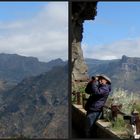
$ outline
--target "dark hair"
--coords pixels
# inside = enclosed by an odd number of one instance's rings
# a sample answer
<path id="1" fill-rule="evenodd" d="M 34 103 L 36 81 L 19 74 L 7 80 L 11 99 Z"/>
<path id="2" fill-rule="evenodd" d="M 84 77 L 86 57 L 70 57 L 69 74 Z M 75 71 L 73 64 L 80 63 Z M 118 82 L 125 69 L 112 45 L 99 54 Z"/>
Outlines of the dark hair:
<path id="1" fill-rule="evenodd" d="M 95 76 L 92 76 L 91 79 L 94 80 L 95 80 Z"/>

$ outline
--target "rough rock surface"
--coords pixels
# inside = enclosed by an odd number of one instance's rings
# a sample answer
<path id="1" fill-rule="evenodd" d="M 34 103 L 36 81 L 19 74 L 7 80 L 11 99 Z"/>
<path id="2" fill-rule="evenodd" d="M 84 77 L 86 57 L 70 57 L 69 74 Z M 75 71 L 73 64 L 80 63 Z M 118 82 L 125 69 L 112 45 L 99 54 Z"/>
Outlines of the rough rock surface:
<path id="1" fill-rule="evenodd" d="M 73 2 L 72 5 L 72 18 L 71 16 L 72 24 L 72 39 L 71 37 L 72 45 L 72 83 L 73 85 L 75 81 L 83 80 L 87 80 L 88 78 L 87 69 L 87 65 L 86 65 L 83 57 L 83 53 L 81 47 L 82 36 L 83 30 L 83 24 L 84 20 L 94 20 L 94 18 L 96 15 L 96 8 L 97 2 Z"/>
<path id="2" fill-rule="evenodd" d="M 19 139 L 24 138 L 28 139 L 33 138 L 46 138 L 50 139 L 55 138 L 64 139 L 68 138 L 68 89 L 68 74 L 68 70 L 67 66 L 58 66 L 47 72 L 37 76 L 31 77 L 25 79 L 16 86 L 10 90 L 5 93 L 1 98 L 0 105 L 0 138 L 14 138 Z M 53 79 L 55 75 L 55 80 Z"/>

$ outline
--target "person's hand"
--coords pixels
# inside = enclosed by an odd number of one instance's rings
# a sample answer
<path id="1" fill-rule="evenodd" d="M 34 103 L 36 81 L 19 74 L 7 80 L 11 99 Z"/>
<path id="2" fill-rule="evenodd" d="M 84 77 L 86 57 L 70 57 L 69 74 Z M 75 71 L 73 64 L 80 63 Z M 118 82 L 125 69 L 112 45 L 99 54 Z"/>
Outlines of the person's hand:
<path id="1" fill-rule="evenodd" d="M 95 79 L 97 82 L 99 78 L 97 77 L 95 77 Z"/>
<path id="2" fill-rule="evenodd" d="M 97 80 L 95 80 L 94 85 L 98 86 L 99 85 L 99 81 Z"/>

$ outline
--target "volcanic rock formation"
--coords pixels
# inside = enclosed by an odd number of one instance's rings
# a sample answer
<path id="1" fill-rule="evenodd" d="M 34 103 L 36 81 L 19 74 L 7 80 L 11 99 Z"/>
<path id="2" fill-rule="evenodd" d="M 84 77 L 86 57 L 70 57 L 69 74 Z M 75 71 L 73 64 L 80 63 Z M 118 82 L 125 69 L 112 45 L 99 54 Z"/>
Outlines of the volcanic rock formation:
<path id="1" fill-rule="evenodd" d="M 83 81 L 88 79 L 87 70 L 87 65 L 86 65 L 83 57 L 83 53 L 81 47 L 81 43 L 83 36 L 82 37 L 83 29 L 83 22 L 86 20 L 94 20 L 94 18 L 96 15 L 96 8 L 97 2 L 73 2 L 72 5 L 72 14 L 71 18 L 72 22 L 72 36 L 71 40 L 72 44 L 72 85 L 76 81 L 82 80 Z"/>

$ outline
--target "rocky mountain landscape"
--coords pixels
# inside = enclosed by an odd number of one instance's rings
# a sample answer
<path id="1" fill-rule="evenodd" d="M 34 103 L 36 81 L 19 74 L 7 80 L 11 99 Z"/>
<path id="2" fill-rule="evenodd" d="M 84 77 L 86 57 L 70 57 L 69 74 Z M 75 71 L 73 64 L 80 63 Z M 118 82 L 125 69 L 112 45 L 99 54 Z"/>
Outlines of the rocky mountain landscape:
<path id="1" fill-rule="evenodd" d="M 50 70 L 36 76 L 30 76 L 25 78 L 15 86 L 7 91 L 1 93 L 0 102 L 0 137 L 5 138 L 62 138 L 68 138 L 68 81 L 68 71 L 67 64 L 65 63 L 59 65 L 53 61 L 54 64 L 50 63 L 55 66 Z M 26 70 L 29 71 L 27 68 L 26 66 Z M 28 62 L 31 59 L 29 58 Z M 30 66 L 30 63 L 27 64 Z"/>
<path id="2" fill-rule="evenodd" d="M 107 60 L 103 60 L 89 59 L 85 59 L 85 60 L 87 64 L 89 69 L 88 70 L 89 76 L 91 76 L 97 74 L 103 73 L 107 75 L 111 78 L 112 82 L 112 85 L 113 89 L 116 88 L 122 88 L 129 91 L 130 92 L 135 92 L 140 93 L 140 58 L 134 57 L 128 57 L 124 55 L 123 55 L 121 59 Z"/>
<path id="3" fill-rule="evenodd" d="M 1 53 L 0 56 L 0 79 L 1 79 L 14 82 L 14 81 L 17 82 L 21 81 L 24 78 L 30 76 L 35 76 L 47 71 L 51 70 L 53 66 L 59 65 L 64 65 L 64 62 L 60 58 L 55 60 L 49 61 L 48 63 L 46 62 L 41 62 L 35 57 L 29 57 L 21 56 L 17 54 L 7 54 Z"/>
<path id="4" fill-rule="evenodd" d="M 21 56 L 17 54 L 9 54 L 1 53 L 0 56 L 0 91 L 4 89 L 7 89 L 8 87 L 12 87 L 16 85 L 18 83 L 25 78 L 31 76 L 36 76 L 43 73 L 48 71 L 52 69 L 55 66 L 63 66 L 67 63 L 65 62 L 59 58 L 48 62 L 40 62 L 37 58 L 33 57 L 29 57 Z M 6 85 L 6 88 L 5 87 Z"/>

